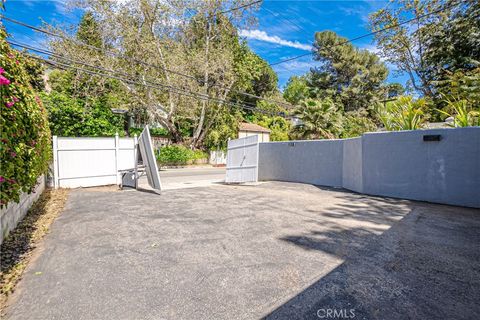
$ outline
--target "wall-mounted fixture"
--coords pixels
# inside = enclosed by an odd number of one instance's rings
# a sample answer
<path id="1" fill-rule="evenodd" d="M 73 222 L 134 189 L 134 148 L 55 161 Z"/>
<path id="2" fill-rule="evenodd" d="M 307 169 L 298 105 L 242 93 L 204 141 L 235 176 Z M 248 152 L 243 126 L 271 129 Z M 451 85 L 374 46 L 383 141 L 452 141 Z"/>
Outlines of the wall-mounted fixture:
<path id="1" fill-rule="evenodd" d="M 429 142 L 434 141 L 440 141 L 441 139 L 441 135 L 423 135 L 423 141 Z"/>

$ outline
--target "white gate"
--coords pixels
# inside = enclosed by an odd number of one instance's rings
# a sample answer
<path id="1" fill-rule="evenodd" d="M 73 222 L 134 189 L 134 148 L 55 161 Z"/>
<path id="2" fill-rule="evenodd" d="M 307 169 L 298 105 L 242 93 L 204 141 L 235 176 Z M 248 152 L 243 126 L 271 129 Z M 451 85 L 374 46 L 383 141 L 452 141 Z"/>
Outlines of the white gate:
<path id="1" fill-rule="evenodd" d="M 119 170 L 122 170 L 134 168 L 135 156 L 134 147 L 136 138 L 120 138 L 118 136 L 106 138 L 86 137 L 77 137 L 73 138 L 65 137 L 53 137 L 54 170 L 54 182 L 55 188 L 63 187 L 64 188 L 87 187 L 114 184 L 120 184 L 120 177 Z"/>
<path id="2" fill-rule="evenodd" d="M 259 148 L 258 135 L 255 135 L 228 141 L 226 174 L 226 183 L 233 183 L 256 182 L 258 181 L 258 164 Z"/>

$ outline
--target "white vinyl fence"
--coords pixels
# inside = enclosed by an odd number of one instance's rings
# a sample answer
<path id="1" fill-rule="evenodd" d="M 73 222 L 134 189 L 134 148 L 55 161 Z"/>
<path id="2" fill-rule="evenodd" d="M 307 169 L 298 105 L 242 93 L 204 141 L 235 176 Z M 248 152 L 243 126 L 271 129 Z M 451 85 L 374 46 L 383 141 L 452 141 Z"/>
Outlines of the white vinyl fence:
<path id="1" fill-rule="evenodd" d="M 225 151 L 221 150 L 217 150 L 215 151 L 210 151 L 209 163 L 213 165 L 226 165 L 226 161 L 227 156 Z"/>
<path id="2" fill-rule="evenodd" d="M 259 146 L 258 135 L 256 135 L 228 141 L 226 174 L 226 183 L 233 183 L 256 182 L 258 181 L 258 168 Z"/>
<path id="3" fill-rule="evenodd" d="M 54 175 L 54 184 L 55 188 L 66 188 L 85 187 L 116 184 L 120 184 L 120 178 L 119 170 L 134 169 L 135 153 L 135 138 L 119 138 L 117 134 L 115 137 L 104 137 L 100 138 L 92 137 L 86 137 L 74 138 L 53 136 L 53 143 Z"/>

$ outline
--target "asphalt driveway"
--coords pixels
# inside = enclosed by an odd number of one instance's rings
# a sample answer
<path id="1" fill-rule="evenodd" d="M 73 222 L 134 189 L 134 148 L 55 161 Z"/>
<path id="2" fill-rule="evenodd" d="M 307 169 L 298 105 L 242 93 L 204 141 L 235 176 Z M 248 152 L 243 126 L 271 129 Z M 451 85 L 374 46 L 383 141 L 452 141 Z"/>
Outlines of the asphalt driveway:
<path id="1" fill-rule="evenodd" d="M 365 196 L 347 192 L 291 183 L 270 182 L 255 186 L 233 186 L 215 185 L 200 188 L 169 190 L 157 195 L 146 192 L 78 189 L 71 192 L 65 211 L 55 222 L 44 243 L 42 252 L 28 268 L 7 308 L 7 319 L 256 319 L 264 317 L 269 319 L 326 318 L 329 309 L 359 319 L 435 319 L 477 319 L 480 313 L 480 210 Z"/>

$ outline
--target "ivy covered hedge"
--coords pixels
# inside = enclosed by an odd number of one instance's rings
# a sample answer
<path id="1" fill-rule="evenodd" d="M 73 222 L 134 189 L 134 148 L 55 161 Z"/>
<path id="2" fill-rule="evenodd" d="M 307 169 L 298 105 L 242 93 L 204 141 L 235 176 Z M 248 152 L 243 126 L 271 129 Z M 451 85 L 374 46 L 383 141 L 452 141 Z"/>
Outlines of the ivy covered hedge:
<path id="1" fill-rule="evenodd" d="M 10 201 L 18 202 L 21 192 L 30 192 L 35 185 L 39 176 L 47 171 L 51 154 L 50 147 L 50 134 L 46 111 L 31 85 L 32 80 L 26 70 L 32 62 L 10 47 L 6 41 L 6 33 L 2 25 L 0 28 L 0 141 L 0 206 L 4 207 Z"/>

